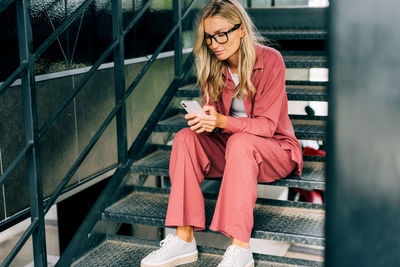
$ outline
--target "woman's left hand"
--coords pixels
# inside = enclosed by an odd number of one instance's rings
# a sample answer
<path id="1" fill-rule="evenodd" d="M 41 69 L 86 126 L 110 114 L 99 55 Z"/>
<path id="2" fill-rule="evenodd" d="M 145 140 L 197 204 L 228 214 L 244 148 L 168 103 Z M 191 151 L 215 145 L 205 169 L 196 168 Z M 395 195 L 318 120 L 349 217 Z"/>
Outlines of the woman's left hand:
<path id="1" fill-rule="evenodd" d="M 220 114 L 217 112 L 213 106 L 206 105 L 202 107 L 205 112 L 209 111 L 209 115 L 187 114 L 185 115 L 185 119 L 190 119 L 187 124 L 190 126 L 191 130 L 196 131 L 196 133 L 200 133 L 205 131 L 207 132 L 211 132 L 215 129 L 217 124 L 217 120 Z"/>

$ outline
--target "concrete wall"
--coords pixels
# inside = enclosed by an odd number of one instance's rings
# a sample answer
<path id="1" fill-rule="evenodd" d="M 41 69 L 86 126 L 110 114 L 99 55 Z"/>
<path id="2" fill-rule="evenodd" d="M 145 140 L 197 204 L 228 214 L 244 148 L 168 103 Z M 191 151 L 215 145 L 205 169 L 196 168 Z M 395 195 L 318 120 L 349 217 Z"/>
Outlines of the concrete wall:
<path id="1" fill-rule="evenodd" d="M 42 172 L 44 193 L 46 197 L 51 194 L 87 144 L 115 104 L 113 63 L 102 65 L 62 113 L 40 142 L 40 163 Z M 154 63 L 130 97 L 127 104 L 127 112 L 128 144 L 132 144 L 137 135 L 172 80 L 174 75 L 174 69 L 173 52 L 164 52 Z M 5 93 L 0 96 L 0 172 L 3 173 L 24 146 L 24 128 L 23 124 L 20 81 L 16 81 Z M 38 116 L 38 124 L 40 129 L 61 103 L 65 97 L 78 83 L 89 68 L 84 68 L 45 75 L 37 76 L 36 81 Z M 114 120 L 106 130 L 72 179 L 70 185 L 83 184 L 87 178 L 115 164 L 117 160 L 116 141 L 116 125 Z M 0 221 L 30 206 L 29 205 L 29 192 L 26 165 L 23 161 L 0 190 Z M 148 57 L 126 60 L 126 85 L 130 84 L 147 61 Z"/>

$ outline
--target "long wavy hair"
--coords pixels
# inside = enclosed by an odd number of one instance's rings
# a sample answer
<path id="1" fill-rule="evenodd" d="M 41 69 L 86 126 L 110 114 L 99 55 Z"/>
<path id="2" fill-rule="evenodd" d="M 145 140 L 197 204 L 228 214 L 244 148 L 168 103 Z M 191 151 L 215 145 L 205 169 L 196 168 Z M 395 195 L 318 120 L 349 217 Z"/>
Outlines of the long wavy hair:
<path id="1" fill-rule="evenodd" d="M 266 44 L 267 40 L 260 35 L 247 13 L 237 0 L 211 0 L 202 10 L 197 18 L 195 29 L 196 33 L 193 52 L 195 56 L 195 64 L 197 72 L 197 84 L 202 94 L 205 94 L 207 103 L 213 102 L 217 102 L 221 93 L 226 85 L 226 81 L 223 81 L 222 74 L 223 69 L 228 66 L 227 62 L 218 59 L 208 46 L 203 44 L 204 36 L 204 31 L 203 20 L 210 16 L 218 16 L 233 24 L 242 24 L 245 32 L 245 36 L 241 38 L 239 50 L 238 70 L 239 84 L 235 89 L 232 98 L 236 97 L 240 98 L 244 97 L 246 100 L 249 96 L 246 87 L 255 95 L 256 89 L 251 81 L 252 70 L 256 60 L 256 56 L 254 44 Z"/>

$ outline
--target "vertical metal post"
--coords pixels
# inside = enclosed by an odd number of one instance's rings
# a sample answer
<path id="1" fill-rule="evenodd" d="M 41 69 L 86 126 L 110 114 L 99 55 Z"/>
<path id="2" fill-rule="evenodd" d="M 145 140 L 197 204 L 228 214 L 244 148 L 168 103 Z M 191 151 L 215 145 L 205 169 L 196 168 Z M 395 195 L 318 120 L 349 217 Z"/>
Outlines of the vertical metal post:
<path id="1" fill-rule="evenodd" d="M 182 25 L 181 21 L 182 11 L 182 7 L 181 0 L 173 0 L 173 21 L 174 25 L 178 23 L 179 27 L 175 34 L 174 39 L 174 49 L 175 53 L 174 60 L 175 73 L 175 77 L 179 77 L 181 75 L 182 71 Z"/>
<path id="2" fill-rule="evenodd" d="M 126 117 L 126 110 L 125 79 L 124 56 L 124 38 L 122 34 L 123 27 L 122 12 L 122 0 L 112 0 L 112 18 L 113 40 L 119 40 L 119 43 L 114 50 L 114 70 L 115 92 L 115 100 L 117 104 L 123 101 L 123 105 L 116 115 L 117 129 L 118 160 L 119 164 L 125 164 L 127 161 L 127 140 Z"/>
<path id="3" fill-rule="evenodd" d="M 247 8 L 251 8 L 252 6 L 252 0 L 247 0 Z"/>
<path id="4" fill-rule="evenodd" d="M 275 0 L 271 0 L 271 6 L 275 7 L 274 6 L 276 5 Z"/>
<path id="5" fill-rule="evenodd" d="M 29 183 L 30 206 L 31 214 L 31 221 L 38 219 L 38 225 L 32 234 L 33 249 L 34 255 L 34 266 L 47 266 L 46 245 L 44 222 L 43 203 L 43 198 L 42 179 L 40 170 L 38 133 L 37 116 L 34 69 L 32 39 L 32 30 L 29 10 L 30 10 L 30 0 L 19 0 L 16 2 L 18 31 L 18 40 L 19 46 L 20 62 L 28 62 L 28 67 L 21 74 L 23 108 L 24 116 L 25 139 L 27 143 L 33 143 L 33 149 L 27 155 L 27 160 Z"/>

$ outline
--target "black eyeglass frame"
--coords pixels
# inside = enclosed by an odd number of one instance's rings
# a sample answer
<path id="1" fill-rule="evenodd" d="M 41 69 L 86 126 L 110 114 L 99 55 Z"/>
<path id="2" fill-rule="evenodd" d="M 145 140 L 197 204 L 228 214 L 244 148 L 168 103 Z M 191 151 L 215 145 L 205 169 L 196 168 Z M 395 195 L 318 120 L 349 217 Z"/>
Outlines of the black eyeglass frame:
<path id="1" fill-rule="evenodd" d="M 231 29 L 225 32 L 219 32 L 212 35 L 207 35 L 204 37 L 203 44 L 207 46 L 213 45 L 212 44 L 212 40 L 214 39 L 216 42 L 220 44 L 224 44 L 228 42 L 229 40 L 228 34 L 238 29 L 243 24 L 239 23 L 241 24 L 235 24 L 235 26 Z M 222 42 L 217 41 L 217 38 L 216 40 L 215 35 L 221 34 L 221 33 L 225 34 L 226 38 L 226 41 L 221 43 Z M 207 44 L 206 38 L 207 39 L 209 38 L 211 40 L 210 44 Z"/>

